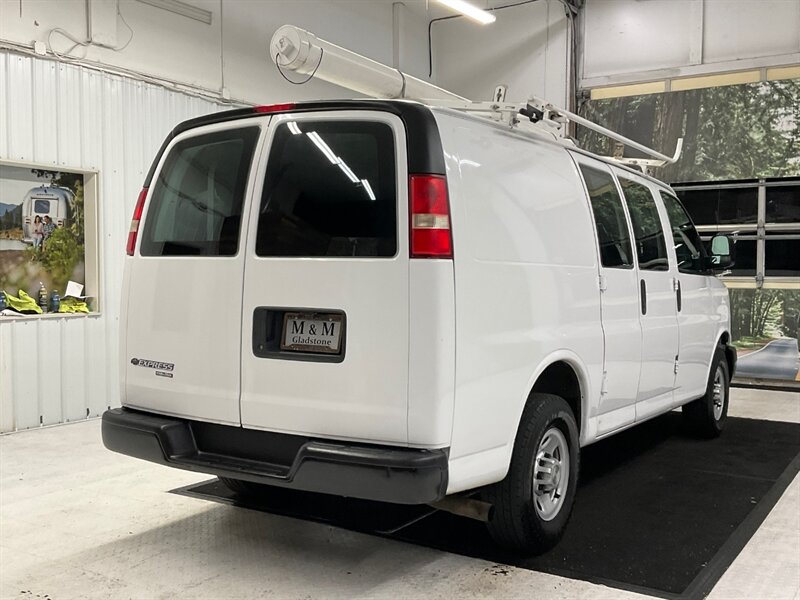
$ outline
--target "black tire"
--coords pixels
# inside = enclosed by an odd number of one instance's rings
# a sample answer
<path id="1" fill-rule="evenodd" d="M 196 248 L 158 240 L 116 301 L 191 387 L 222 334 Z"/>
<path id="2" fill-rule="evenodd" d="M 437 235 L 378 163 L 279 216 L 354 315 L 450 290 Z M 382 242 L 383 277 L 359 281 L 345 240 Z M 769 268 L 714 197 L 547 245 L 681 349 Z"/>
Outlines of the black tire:
<path id="1" fill-rule="evenodd" d="M 269 486 L 248 481 L 230 478 L 219 477 L 220 482 L 238 495 L 251 497 L 264 495 L 265 491 Z"/>
<path id="2" fill-rule="evenodd" d="M 516 438 L 510 466 L 506 478 L 485 490 L 484 498 L 494 506 L 491 518 L 487 525 L 492 538 L 499 544 L 512 550 L 532 554 L 539 554 L 555 546 L 562 536 L 571 515 L 578 481 L 579 462 L 579 443 L 578 430 L 572 410 L 563 398 L 550 394 L 532 394 L 524 411 Z M 540 494 L 534 493 L 534 469 L 546 466 L 544 462 L 536 459 L 545 436 L 558 438 L 559 431 L 570 456 L 561 455 L 562 463 L 569 466 L 568 476 L 564 479 L 562 471 L 556 481 L 554 490 Z M 551 495 L 558 498 L 558 507 L 555 513 L 547 514 L 540 503 L 547 502 Z M 557 495 L 562 479 L 566 485 Z"/>
<path id="3" fill-rule="evenodd" d="M 730 378 L 728 365 L 723 347 L 718 347 L 714 354 L 707 384 L 706 393 L 703 397 L 687 404 L 682 407 L 682 413 L 687 424 L 694 433 L 706 438 L 716 438 L 722 433 L 727 417 L 729 400 Z"/>

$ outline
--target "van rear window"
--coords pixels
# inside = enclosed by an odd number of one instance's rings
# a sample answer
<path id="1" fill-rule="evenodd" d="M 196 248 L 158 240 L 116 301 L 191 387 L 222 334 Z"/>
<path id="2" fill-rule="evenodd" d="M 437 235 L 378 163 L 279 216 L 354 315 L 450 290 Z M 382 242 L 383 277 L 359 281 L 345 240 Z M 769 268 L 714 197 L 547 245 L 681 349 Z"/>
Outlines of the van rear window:
<path id="1" fill-rule="evenodd" d="M 271 149 L 260 208 L 255 252 L 260 256 L 281 257 L 391 257 L 397 253 L 397 208 L 395 143 L 392 129 L 385 123 L 359 121 L 290 121 L 277 126 Z"/>
<path id="2" fill-rule="evenodd" d="M 140 251 L 143 256 L 231 256 L 237 254 L 243 202 L 251 162 L 259 131 L 258 126 L 240 129 L 219 131 L 185 139 L 175 144 L 167 157 L 154 185 L 143 231 Z"/>
<path id="3" fill-rule="evenodd" d="M 38 214 L 45 214 L 49 213 L 50 209 L 50 200 L 35 199 L 34 202 L 34 212 Z"/>

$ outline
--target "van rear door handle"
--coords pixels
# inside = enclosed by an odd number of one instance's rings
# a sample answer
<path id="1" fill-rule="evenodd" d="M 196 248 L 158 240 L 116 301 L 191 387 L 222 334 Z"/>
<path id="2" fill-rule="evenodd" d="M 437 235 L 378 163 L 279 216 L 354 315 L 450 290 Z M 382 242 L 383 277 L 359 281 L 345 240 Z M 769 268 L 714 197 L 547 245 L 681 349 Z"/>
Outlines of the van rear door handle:
<path id="1" fill-rule="evenodd" d="M 646 288 L 646 283 L 644 279 L 640 279 L 640 287 L 641 309 L 642 315 L 645 315 L 647 311 Z"/>
<path id="2" fill-rule="evenodd" d="M 682 308 L 682 300 L 681 285 L 680 280 L 676 278 L 675 281 L 675 286 L 677 306 L 677 311 L 680 312 Z"/>

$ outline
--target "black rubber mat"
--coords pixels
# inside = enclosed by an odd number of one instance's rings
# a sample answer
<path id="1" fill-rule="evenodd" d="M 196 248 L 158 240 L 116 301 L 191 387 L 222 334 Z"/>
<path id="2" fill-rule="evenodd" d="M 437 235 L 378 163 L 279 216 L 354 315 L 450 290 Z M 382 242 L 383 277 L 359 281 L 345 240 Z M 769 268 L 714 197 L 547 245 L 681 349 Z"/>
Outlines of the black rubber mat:
<path id="1" fill-rule="evenodd" d="M 701 598 L 708 593 L 761 523 L 800 468 L 800 424 L 731 418 L 721 439 L 699 440 L 684 432 L 680 414 L 671 413 L 583 449 L 580 485 L 571 521 L 559 546 L 542 556 L 530 557 L 510 553 L 494 545 L 481 523 L 425 507 L 409 507 L 270 488 L 262 498 L 239 498 L 216 479 L 178 489 L 176 493 L 239 505 L 258 510 L 328 523 L 341 527 L 383 535 L 468 556 L 665 597 Z"/>

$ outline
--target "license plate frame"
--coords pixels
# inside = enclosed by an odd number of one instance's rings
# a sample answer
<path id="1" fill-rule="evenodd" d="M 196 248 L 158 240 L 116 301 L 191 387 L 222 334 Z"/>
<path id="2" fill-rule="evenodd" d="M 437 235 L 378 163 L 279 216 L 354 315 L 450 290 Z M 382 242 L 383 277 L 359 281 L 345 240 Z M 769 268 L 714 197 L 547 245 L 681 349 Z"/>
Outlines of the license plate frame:
<path id="1" fill-rule="evenodd" d="M 345 326 L 344 315 L 340 313 L 327 312 L 291 311 L 284 313 L 281 328 L 280 348 L 281 352 L 289 352 L 301 355 L 318 354 L 330 356 L 339 356 L 342 352 L 345 333 Z M 302 323 L 299 327 L 294 325 L 295 331 L 289 332 L 290 323 Z M 299 336 L 303 336 L 302 341 L 297 341 L 290 336 Z M 330 343 L 326 343 L 326 337 L 331 337 Z M 327 332 L 333 332 L 326 336 Z"/>

